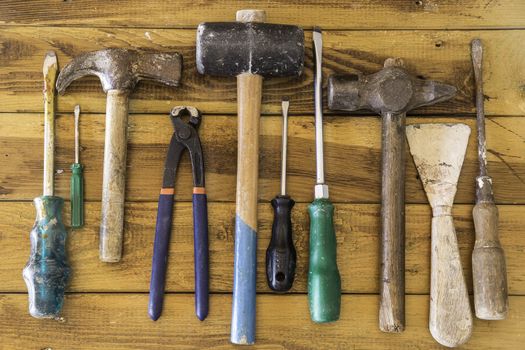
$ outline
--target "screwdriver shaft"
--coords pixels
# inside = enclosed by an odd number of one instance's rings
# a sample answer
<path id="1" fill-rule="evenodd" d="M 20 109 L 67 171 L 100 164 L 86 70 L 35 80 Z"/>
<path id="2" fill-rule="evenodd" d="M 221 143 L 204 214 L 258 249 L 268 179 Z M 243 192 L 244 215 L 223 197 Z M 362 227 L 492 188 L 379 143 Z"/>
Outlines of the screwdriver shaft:
<path id="1" fill-rule="evenodd" d="M 325 184 L 324 169 L 323 142 L 322 107 L 322 47 L 323 46 L 321 29 L 315 27 L 313 33 L 313 38 L 315 58 L 315 63 L 316 67 L 315 71 L 314 88 L 315 112 L 315 130 L 316 152 L 316 164 L 317 184 Z"/>
<path id="2" fill-rule="evenodd" d="M 79 124 L 80 106 L 76 105 L 74 109 L 74 113 L 75 133 L 75 163 L 79 164 Z"/>
<path id="3" fill-rule="evenodd" d="M 283 123 L 282 138 L 282 154 L 281 161 L 282 159 L 281 178 L 281 194 L 282 196 L 286 195 L 286 183 L 287 161 L 287 144 L 288 122 L 288 113 L 289 103 L 288 99 L 283 99 L 282 104 Z"/>

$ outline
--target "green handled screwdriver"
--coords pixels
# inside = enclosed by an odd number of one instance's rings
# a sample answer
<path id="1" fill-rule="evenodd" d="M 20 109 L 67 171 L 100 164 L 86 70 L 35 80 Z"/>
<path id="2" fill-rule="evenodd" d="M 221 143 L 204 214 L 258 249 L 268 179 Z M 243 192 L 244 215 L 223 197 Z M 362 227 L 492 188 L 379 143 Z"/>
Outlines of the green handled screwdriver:
<path id="1" fill-rule="evenodd" d="M 71 176 L 70 191 L 71 213 L 71 226 L 74 228 L 78 228 L 84 226 L 84 217 L 83 194 L 84 190 L 83 167 L 79 161 L 79 126 L 80 106 L 76 105 L 74 109 L 75 140 L 75 161 L 71 166 L 72 175 Z"/>
<path id="2" fill-rule="evenodd" d="M 336 238 L 333 223 L 333 216 L 334 208 L 329 199 L 328 187 L 325 183 L 324 174 L 323 145 L 322 104 L 322 34 L 320 29 L 315 27 L 313 32 L 314 52 L 316 68 L 314 86 L 316 156 L 317 178 L 315 189 L 315 200 L 309 205 L 310 225 L 310 249 L 308 283 L 308 295 L 310 312 L 312 321 L 319 323 L 335 321 L 339 319 L 341 299 L 341 282 L 336 259 Z"/>

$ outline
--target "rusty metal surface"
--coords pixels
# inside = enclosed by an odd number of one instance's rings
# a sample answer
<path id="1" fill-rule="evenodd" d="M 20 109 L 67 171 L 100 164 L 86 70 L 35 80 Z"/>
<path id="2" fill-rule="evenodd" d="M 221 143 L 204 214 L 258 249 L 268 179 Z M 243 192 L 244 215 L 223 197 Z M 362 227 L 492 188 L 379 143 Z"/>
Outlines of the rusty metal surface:
<path id="1" fill-rule="evenodd" d="M 180 82 L 182 71 L 182 56 L 177 53 L 140 52 L 142 51 L 117 48 L 112 48 L 86 53 L 76 57 L 68 64 L 63 68 L 58 77 L 56 86 L 60 94 L 63 94 L 70 83 L 77 79 L 87 75 L 96 75 L 101 81 L 104 92 L 111 90 L 123 90 L 132 91 L 139 80 L 148 79 L 155 80 L 171 86 L 177 86 Z"/>
<path id="2" fill-rule="evenodd" d="M 379 72 L 368 75 L 333 75 L 329 77 L 328 86 L 328 103 L 330 109 L 352 111 L 370 109 L 380 114 L 387 113 L 405 113 L 416 108 L 437 103 L 449 99 L 455 95 L 457 89 L 450 85 L 430 80 L 419 79 L 407 72 L 402 66 L 402 62 L 397 59 L 386 59 L 384 68 Z"/>

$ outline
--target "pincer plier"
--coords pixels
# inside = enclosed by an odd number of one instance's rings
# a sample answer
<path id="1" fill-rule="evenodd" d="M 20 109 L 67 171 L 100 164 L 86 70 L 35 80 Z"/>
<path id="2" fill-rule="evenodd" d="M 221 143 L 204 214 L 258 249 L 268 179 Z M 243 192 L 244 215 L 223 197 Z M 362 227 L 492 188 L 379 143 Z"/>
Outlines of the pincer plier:
<path id="1" fill-rule="evenodd" d="M 171 230 L 174 199 L 174 187 L 177 168 L 182 154 L 185 149 L 189 151 L 193 175 L 193 207 L 195 286 L 195 308 L 197 317 L 201 320 L 205 319 L 208 314 L 209 304 L 209 270 L 208 237 L 207 200 L 205 189 L 204 170 L 202 147 L 197 131 L 201 121 L 201 115 L 196 108 L 188 106 L 179 106 L 173 108 L 170 115 L 171 121 L 175 130 L 171 139 L 164 168 L 163 182 L 159 198 L 154 244 L 148 313 L 151 319 L 157 321 L 162 311 L 169 246 Z M 187 123 L 183 121 L 181 117 L 188 113 L 190 117 Z"/>

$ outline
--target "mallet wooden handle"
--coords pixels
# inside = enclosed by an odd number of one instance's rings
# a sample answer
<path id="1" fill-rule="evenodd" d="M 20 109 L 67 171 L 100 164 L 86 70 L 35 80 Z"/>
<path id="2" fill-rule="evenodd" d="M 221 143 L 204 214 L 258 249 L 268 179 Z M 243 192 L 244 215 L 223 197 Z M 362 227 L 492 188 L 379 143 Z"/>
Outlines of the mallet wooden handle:
<path id="1" fill-rule="evenodd" d="M 128 91 L 118 90 L 108 90 L 107 95 L 105 136 L 103 182 L 102 204 L 101 209 L 100 244 L 100 260 L 106 262 L 120 262 L 122 251 L 123 226 L 124 220 L 125 188 L 126 163 L 127 155 L 127 139 L 128 101 Z"/>
<path id="2" fill-rule="evenodd" d="M 471 336 L 473 324 L 467 288 L 461 264 L 458 244 L 452 216 L 450 214 L 450 207 L 433 208 L 434 215 L 432 222 L 431 245 L 431 274 L 429 327 L 432 335 L 440 344 L 450 347 L 456 347 L 466 342 Z"/>
<path id="3" fill-rule="evenodd" d="M 476 316 L 481 319 L 490 320 L 500 320 L 505 319 L 508 311 L 508 297 L 506 275 L 506 268 L 504 252 L 500 244 L 498 233 L 498 210 L 493 201 L 481 201 L 476 204 L 473 210 L 473 216 L 476 234 L 476 239 L 472 257 L 473 280 L 474 294 L 474 301 Z"/>
<path id="4" fill-rule="evenodd" d="M 380 294 L 379 325 L 381 332 L 403 332 L 405 323 L 405 281 L 404 276 L 405 246 L 404 195 L 405 159 L 405 114 L 383 113 L 382 118 L 382 231 L 382 240 Z"/>
<path id="5" fill-rule="evenodd" d="M 256 286 L 257 219 L 258 180 L 259 144 L 259 128 L 263 78 L 257 75 L 246 73 L 237 76 L 238 108 L 238 142 L 237 173 L 236 207 L 235 243 L 233 304 L 231 338 L 231 342 L 237 344 L 251 344 L 255 342 L 255 308 Z"/>

